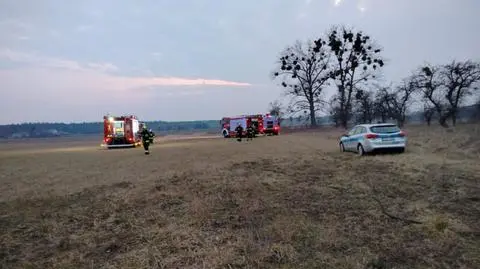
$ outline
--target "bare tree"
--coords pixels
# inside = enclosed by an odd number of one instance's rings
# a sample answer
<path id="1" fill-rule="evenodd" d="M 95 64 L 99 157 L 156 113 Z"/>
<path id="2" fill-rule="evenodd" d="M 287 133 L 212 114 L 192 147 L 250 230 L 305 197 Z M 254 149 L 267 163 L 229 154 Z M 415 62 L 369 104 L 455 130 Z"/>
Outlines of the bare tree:
<path id="1" fill-rule="evenodd" d="M 430 64 L 426 64 L 419 68 L 411 78 L 412 83 L 414 83 L 415 87 L 421 89 L 424 101 L 425 102 L 430 104 L 435 110 L 439 117 L 439 123 L 444 127 L 448 127 L 447 121 L 448 117 L 447 107 L 448 107 L 447 103 L 446 103 L 444 87 L 442 79 L 442 69 L 438 66 L 434 66 Z"/>
<path id="2" fill-rule="evenodd" d="M 444 117 L 452 119 L 452 123 L 455 127 L 459 107 L 465 99 L 468 96 L 472 95 L 475 84 L 480 81 L 480 64 L 470 61 L 456 62 L 458 61 L 452 61 L 452 62 L 443 66 L 441 72 L 441 78 L 446 89 L 445 97 L 448 102 Z"/>
<path id="3" fill-rule="evenodd" d="M 357 122 L 362 123 L 370 123 L 374 120 L 375 110 L 375 100 L 374 100 L 372 92 L 363 90 L 362 89 L 358 89 L 357 91 L 356 89 L 355 101 L 356 105 L 355 107 L 355 111 L 354 111 L 357 117 Z"/>
<path id="4" fill-rule="evenodd" d="M 284 116 L 284 110 L 282 105 L 280 101 L 276 100 L 269 104 L 269 111 L 270 115 L 277 117 L 280 123 L 281 122 Z"/>
<path id="5" fill-rule="evenodd" d="M 405 124 L 408 109 L 411 104 L 412 100 L 412 96 L 416 89 L 414 83 L 408 80 L 404 80 L 391 92 L 386 88 L 380 92 L 383 96 L 384 107 L 386 107 L 388 116 L 396 120 L 398 125 L 401 127 Z"/>
<path id="6" fill-rule="evenodd" d="M 390 109 L 389 105 L 390 93 L 390 89 L 387 87 L 380 87 L 377 92 L 375 97 L 374 106 L 374 115 L 375 119 L 380 119 L 381 122 L 386 122 L 386 120 L 390 118 Z"/>
<path id="7" fill-rule="evenodd" d="M 423 115 L 424 119 L 427 123 L 428 126 L 430 126 L 434 115 L 435 115 L 436 110 L 429 102 L 425 101 L 424 102 L 423 111 Z"/>
<path id="8" fill-rule="evenodd" d="M 340 123 L 340 116 L 339 118 L 340 113 L 340 109 L 338 103 L 338 95 L 334 95 L 329 102 L 329 112 L 330 116 L 333 121 L 335 125 L 335 127 L 339 127 Z"/>
<path id="9" fill-rule="evenodd" d="M 325 102 L 322 98 L 322 90 L 327 84 L 329 79 L 330 69 L 329 63 L 330 57 L 323 48 L 317 48 L 315 44 L 311 42 L 302 43 L 298 40 L 294 45 L 285 49 L 282 53 L 278 62 L 277 71 L 274 72 L 274 78 L 278 78 L 282 80 L 281 85 L 287 89 L 286 94 L 292 97 L 292 103 L 289 109 L 291 113 L 304 112 L 308 111 L 311 125 L 316 127 L 316 112 L 322 109 Z"/>
<path id="10" fill-rule="evenodd" d="M 475 105 L 474 120 L 475 121 L 480 121 L 480 99 L 479 97 Z"/>
<path id="11" fill-rule="evenodd" d="M 395 100 L 394 105 L 395 117 L 398 123 L 401 127 L 405 124 L 408 111 L 410 107 L 414 101 L 412 97 L 417 90 L 414 83 L 409 80 L 403 80 L 397 87 L 394 93 Z"/>
<path id="12" fill-rule="evenodd" d="M 291 114 L 289 117 L 289 122 L 290 126 L 294 126 L 295 125 L 294 122 L 294 118 Z"/>
<path id="13" fill-rule="evenodd" d="M 384 66 L 384 62 L 380 55 L 381 49 L 375 45 L 369 36 L 360 31 L 355 32 L 354 30 L 348 29 L 344 26 L 336 25 L 327 34 L 325 39 L 319 39 L 315 41 L 315 50 L 321 50 L 328 47 L 333 59 L 333 69 L 330 73 L 330 77 L 335 80 L 338 90 L 338 117 L 342 126 L 346 127 L 351 116 L 352 108 L 352 103 L 354 96 L 354 91 L 359 83 L 365 82 L 375 77 L 375 72 L 379 69 Z"/>

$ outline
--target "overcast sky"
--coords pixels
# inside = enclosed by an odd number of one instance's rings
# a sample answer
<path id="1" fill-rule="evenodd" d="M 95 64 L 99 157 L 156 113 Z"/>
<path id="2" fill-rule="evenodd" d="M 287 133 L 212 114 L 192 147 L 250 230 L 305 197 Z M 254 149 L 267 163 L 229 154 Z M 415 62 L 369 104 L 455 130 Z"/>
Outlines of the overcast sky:
<path id="1" fill-rule="evenodd" d="M 215 0 L 76 0 L 0 0 L 0 124 L 16 122 L 85 121 L 100 121 L 104 113 L 125 114 L 136 114 L 144 120 L 182 120 L 217 119 L 229 115 L 266 112 L 269 102 L 281 97 L 282 89 L 269 79 L 279 52 L 297 39 L 314 38 L 324 33 L 332 24 L 341 23 L 363 30 L 385 48 L 384 55 L 389 60 L 385 70 L 385 79 L 397 81 L 423 62 L 442 63 L 453 59 L 480 58 L 480 0 L 249 0 L 237 1 Z"/>

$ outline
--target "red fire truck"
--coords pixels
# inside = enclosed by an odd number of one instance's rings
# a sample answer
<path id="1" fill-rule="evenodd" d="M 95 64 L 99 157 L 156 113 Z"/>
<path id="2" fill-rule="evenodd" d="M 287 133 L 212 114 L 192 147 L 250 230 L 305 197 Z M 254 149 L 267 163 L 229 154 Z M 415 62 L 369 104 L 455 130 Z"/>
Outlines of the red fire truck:
<path id="1" fill-rule="evenodd" d="M 132 115 L 124 116 L 117 116 L 106 115 L 104 118 L 104 138 L 103 140 L 104 144 L 107 148 L 122 147 L 135 147 L 141 145 L 141 139 L 138 133 L 142 124 L 139 121 L 136 116 Z"/>
<path id="2" fill-rule="evenodd" d="M 222 136 L 225 138 L 235 137 L 236 135 L 235 128 L 239 125 L 243 126 L 244 131 L 244 135 L 246 135 L 246 129 L 251 126 L 255 129 L 255 134 L 264 134 L 263 129 L 264 131 L 264 124 L 263 115 L 259 114 L 253 115 L 245 115 L 233 117 L 226 117 L 222 118 L 220 122 L 222 131 Z"/>
<path id="3" fill-rule="evenodd" d="M 278 118 L 278 117 L 272 115 L 266 114 L 263 120 L 264 122 L 264 127 L 263 131 L 265 134 L 278 135 L 280 134 L 280 122 Z"/>

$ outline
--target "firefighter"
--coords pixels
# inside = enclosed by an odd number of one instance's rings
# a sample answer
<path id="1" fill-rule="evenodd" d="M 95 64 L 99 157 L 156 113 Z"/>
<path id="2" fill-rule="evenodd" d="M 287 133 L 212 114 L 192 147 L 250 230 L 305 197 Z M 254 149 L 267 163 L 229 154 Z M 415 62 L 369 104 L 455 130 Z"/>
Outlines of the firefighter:
<path id="1" fill-rule="evenodd" d="M 237 141 L 241 142 L 242 141 L 243 131 L 244 130 L 240 123 L 239 123 L 235 130 L 236 131 Z"/>
<path id="2" fill-rule="evenodd" d="M 146 128 L 146 126 L 143 126 L 142 130 L 140 133 L 141 138 L 142 140 L 142 144 L 144 148 L 145 152 L 145 155 L 149 155 L 150 154 L 149 149 L 149 147 L 151 139 L 150 133 Z"/>
<path id="3" fill-rule="evenodd" d="M 249 140 L 253 140 L 254 134 L 254 130 L 253 126 L 248 126 L 247 129 L 247 141 Z"/>
<path id="4" fill-rule="evenodd" d="M 155 143 L 154 142 L 155 134 L 152 129 L 149 129 L 150 143 L 151 144 Z"/>

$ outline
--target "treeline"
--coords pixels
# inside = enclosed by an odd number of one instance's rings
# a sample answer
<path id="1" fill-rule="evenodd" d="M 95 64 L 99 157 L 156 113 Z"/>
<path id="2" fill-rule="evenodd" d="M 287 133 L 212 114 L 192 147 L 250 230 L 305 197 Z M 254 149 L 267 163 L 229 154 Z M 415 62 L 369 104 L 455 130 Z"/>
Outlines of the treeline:
<path id="1" fill-rule="evenodd" d="M 381 121 L 395 120 L 400 126 L 405 123 L 413 107 L 422 107 L 422 117 L 429 125 L 435 118 L 443 127 L 448 127 L 450 122 L 455 125 L 459 117 L 460 107 L 470 105 L 467 113 L 472 120 L 480 120 L 480 103 L 478 86 L 480 81 L 480 63 L 470 60 L 436 64 L 425 63 L 417 68 L 399 83 L 381 84 L 379 78 L 386 63 L 382 55 L 383 49 L 367 34 L 342 25 L 335 25 L 322 36 L 315 40 L 298 41 L 281 52 L 273 74 L 273 79 L 278 80 L 291 98 L 286 115 L 307 115 L 312 126 L 318 125 L 317 114 L 321 112 L 329 114 L 336 126 L 346 127 L 351 123 L 369 123 Z M 324 90 L 330 87 L 337 91 L 329 101 L 324 96 Z M 271 111 L 278 111 L 273 104 Z"/>
<path id="2" fill-rule="evenodd" d="M 84 123 L 28 123 L 5 125 L 0 125 L 0 138 L 48 137 L 61 136 L 90 135 L 101 135 L 103 131 L 103 122 L 86 122 Z M 155 121 L 147 122 L 147 127 L 152 129 L 159 134 L 169 134 L 195 132 L 200 131 L 219 132 L 220 128 L 219 122 L 215 120 L 207 120 L 205 121 L 195 121 L 175 122 Z M 283 127 L 306 127 L 310 122 L 310 118 L 307 113 L 302 113 L 294 116 L 292 114 L 285 116 L 280 108 L 277 102 L 270 110 L 270 114 L 277 115 L 283 118 L 281 123 Z M 473 119 L 480 119 L 480 104 L 458 108 L 456 118 L 465 121 Z M 428 122 L 424 115 L 424 111 L 418 111 L 406 115 L 404 121 L 417 124 Z M 327 116 L 315 117 L 316 124 L 323 126 L 336 124 L 336 119 L 332 115 Z M 439 120 L 439 115 L 435 113 L 427 120 Z M 363 114 L 354 115 L 355 118 L 363 117 Z M 391 120 L 390 117 L 383 121 Z"/>
<path id="3" fill-rule="evenodd" d="M 0 125 L 0 138 L 7 138 L 38 137 L 64 136 L 73 135 L 103 134 L 103 122 L 85 122 L 83 123 L 28 123 L 5 125 Z M 213 120 L 207 120 L 205 121 L 191 121 L 177 122 L 155 121 L 146 122 L 148 128 L 150 128 L 159 134 L 163 134 L 183 132 L 190 132 L 212 130 L 219 128 L 219 121 Z"/>

